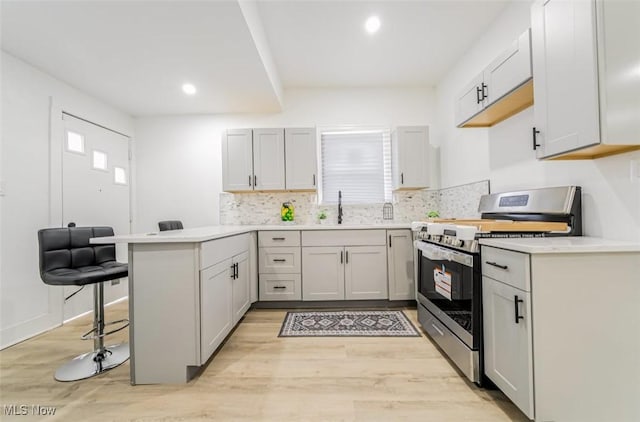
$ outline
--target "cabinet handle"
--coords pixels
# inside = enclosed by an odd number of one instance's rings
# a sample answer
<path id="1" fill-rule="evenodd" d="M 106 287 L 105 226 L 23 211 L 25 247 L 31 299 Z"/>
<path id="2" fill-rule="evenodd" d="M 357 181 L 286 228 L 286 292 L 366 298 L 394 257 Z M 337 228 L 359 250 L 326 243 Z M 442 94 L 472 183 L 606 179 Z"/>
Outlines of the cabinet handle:
<path id="1" fill-rule="evenodd" d="M 275 286 L 272 288 L 277 289 L 286 289 L 286 286 Z"/>
<path id="2" fill-rule="evenodd" d="M 237 263 L 233 264 L 235 265 L 235 277 L 236 279 L 239 278 L 239 264 Z"/>
<path id="3" fill-rule="evenodd" d="M 389 240 L 389 246 L 391 249 L 392 245 L 391 235 L 388 236 Z"/>
<path id="4" fill-rule="evenodd" d="M 273 259 L 273 262 L 286 262 L 286 259 Z"/>
<path id="5" fill-rule="evenodd" d="M 342 265 L 343 261 L 343 251 L 341 251 L 340 254 L 340 262 Z"/>
<path id="6" fill-rule="evenodd" d="M 349 260 L 348 259 L 349 255 L 348 251 L 346 251 L 345 256 L 345 261 L 348 265 Z"/>
<path id="7" fill-rule="evenodd" d="M 498 264 L 495 262 L 486 261 L 486 264 L 499 268 L 503 270 L 507 270 L 508 268 L 508 266 L 506 265 L 502 265 Z"/>
<path id="8" fill-rule="evenodd" d="M 248 176 L 249 180 L 249 186 L 252 186 L 252 179 L 251 175 Z"/>
<path id="9" fill-rule="evenodd" d="M 257 187 L 257 176 L 255 175 L 253 176 L 254 182 L 254 187 Z"/>
<path id="10" fill-rule="evenodd" d="M 537 134 L 539 134 L 541 132 L 534 127 L 532 129 L 533 151 L 534 149 L 534 151 L 538 148 L 536 147 L 540 147 L 541 145 L 537 143 Z"/>
<path id="11" fill-rule="evenodd" d="M 519 320 L 524 318 L 523 316 L 519 315 L 519 309 L 518 304 L 523 302 L 523 299 L 519 299 L 518 295 L 515 295 L 514 298 L 515 321 L 516 324 L 519 324 Z"/>
<path id="12" fill-rule="evenodd" d="M 480 87 L 476 87 L 476 92 L 477 104 L 479 104 L 483 101 L 482 100 L 480 96 L 482 92 L 482 88 Z"/>
<path id="13" fill-rule="evenodd" d="M 316 176 L 317 175 L 313 174 L 313 186 L 316 186 Z"/>
<path id="14" fill-rule="evenodd" d="M 487 91 L 488 86 L 483 82 L 481 85 L 482 95 L 482 101 L 484 101 L 488 96 L 488 89 Z"/>
<path id="15" fill-rule="evenodd" d="M 272 240 L 275 241 L 284 241 L 285 239 L 285 237 L 272 237 Z"/>
<path id="16" fill-rule="evenodd" d="M 233 265 L 230 267 L 232 271 L 231 275 L 231 279 L 235 279 L 235 264 L 231 264 Z"/>
<path id="17" fill-rule="evenodd" d="M 404 184 L 404 180 L 403 173 L 401 173 L 401 184 Z"/>

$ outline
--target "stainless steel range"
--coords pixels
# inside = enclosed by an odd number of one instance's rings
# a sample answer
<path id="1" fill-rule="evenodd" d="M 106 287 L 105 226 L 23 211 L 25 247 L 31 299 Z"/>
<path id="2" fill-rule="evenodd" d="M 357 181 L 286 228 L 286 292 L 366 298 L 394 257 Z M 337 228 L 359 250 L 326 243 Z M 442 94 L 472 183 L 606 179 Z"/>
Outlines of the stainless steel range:
<path id="1" fill-rule="evenodd" d="M 417 259 L 418 319 L 425 332 L 431 337 L 470 380 L 483 385 L 482 302 L 481 261 L 478 240 L 484 237 L 525 237 L 582 236 L 581 201 L 581 187 L 568 186 L 484 195 L 480 200 L 479 209 L 481 220 L 436 220 L 413 223 Z"/>

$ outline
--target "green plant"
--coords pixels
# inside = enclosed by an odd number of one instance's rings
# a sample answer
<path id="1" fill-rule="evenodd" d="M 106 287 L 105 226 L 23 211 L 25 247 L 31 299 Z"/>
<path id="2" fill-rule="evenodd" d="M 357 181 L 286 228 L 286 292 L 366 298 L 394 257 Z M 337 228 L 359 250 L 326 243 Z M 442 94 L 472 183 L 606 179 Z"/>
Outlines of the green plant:
<path id="1" fill-rule="evenodd" d="M 429 211 L 427 215 L 428 218 L 436 218 L 440 217 L 438 211 Z"/>
<path id="2" fill-rule="evenodd" d="M 319 220 L 323 220 L 327 218 L 327 215 L 326 210 L 322 210 L 318 212 L 317 217 Z"/>

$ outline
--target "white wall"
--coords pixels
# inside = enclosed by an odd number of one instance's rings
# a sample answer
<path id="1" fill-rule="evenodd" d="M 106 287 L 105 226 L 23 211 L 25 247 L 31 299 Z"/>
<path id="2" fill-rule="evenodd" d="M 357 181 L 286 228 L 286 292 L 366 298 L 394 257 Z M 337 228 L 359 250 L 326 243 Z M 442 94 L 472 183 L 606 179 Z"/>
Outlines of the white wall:
<path id="1" fill-rule="evenodd" d="M 50 226 L 60 226 L 61 222 L 50 220 L 49 166 L 50 162 L 49 140 L 50 96 L 67 111 L 127 134 L 133 134 L 133 122 L 130 117 L 94 99 L 2 51 L 2 155 L 0 178 L 4 184 L 5 196 L 1 198 L 1 220 L 0 224 L 1 240 L 0 307 L 0 348 L 62 323 L 62 288 L 45 286 L 40 279 L 38 269 L 37 229 Z"/>
<path id="2" fill-rule="evenodd" d="M 224 130 L 232 128 L 295 127 L 349 125 L 383 125 L 387 126 L 431 124 L 435 121 L 433 90 L 424 89 L 300 89 L 285 91 L 283 111 L 275 114 L 248 114 L 158 117 L 136 119 L 137 167 L 137 215 L 134 231 L 155 231 L 160 220 L 177 218 L 187 227 L 217 224 L 219 217 L 219 195 L 222 189 L 221 172 L 221 135 Z"/>
<path id="3" fill-rule="evenodd" d="M 511 4 L 492 24 L 490 28 L 449 72 L 436 88 L 438 118 L 433 139 L 440 143 L 441 171 L 441 187 L 453 186 L 488 178 L 493 192 L 524 188 L 575 184 L 583 187 L 583 204 L 584 230 L 586 235 L 640 241 L 640 182 L 632 183 L 630 177 L 630 161 L 640 159 L 640 152 L 629 153 L 596 160 L 576 161 L 537 161 L 531 146 L 531 129 L 533 125 L 533 111 L 532 107 L 490 128 L 484 129 L 456 129 L 454 122 L 454 96 L 497 55 L 530 26 L 530 1 L 519 1 Z"/>

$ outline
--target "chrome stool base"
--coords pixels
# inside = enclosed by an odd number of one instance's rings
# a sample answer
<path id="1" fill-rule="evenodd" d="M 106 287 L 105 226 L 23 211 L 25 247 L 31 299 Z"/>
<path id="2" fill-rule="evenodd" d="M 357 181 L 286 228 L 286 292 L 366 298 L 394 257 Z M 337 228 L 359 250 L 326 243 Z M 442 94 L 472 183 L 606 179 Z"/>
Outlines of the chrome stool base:
<path id="1" fill-rule="evenodd" d="M 102 353 L 102 356 L 98 356 L 99 353 L 95 351 L 78 356 L 72 360 L 56 370 L 54 378 L 58 381 L 68 382 L 69 381 L 75 381 L 92 377 L 100 374 L 116 367 L 127 361 L 130 355 L 128 342 L 120 344 L 105 347 Z"/>

